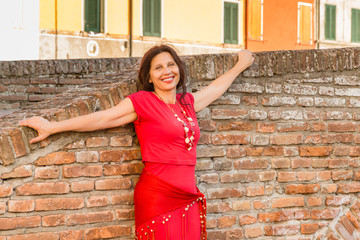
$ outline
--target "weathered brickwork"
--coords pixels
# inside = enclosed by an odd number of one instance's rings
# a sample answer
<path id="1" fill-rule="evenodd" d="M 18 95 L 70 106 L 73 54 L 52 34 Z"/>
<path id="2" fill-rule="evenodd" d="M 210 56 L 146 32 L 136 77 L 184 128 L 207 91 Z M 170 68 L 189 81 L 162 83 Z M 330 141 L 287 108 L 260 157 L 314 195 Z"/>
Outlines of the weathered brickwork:
<path id="1" fill-rule="evenodd" d="M 206 194 L 208 201 L 208 219 L 207 223 L 209 239 L 289 239 L 293 240 L 360 239 L 360 147 L 360 97 L 360 48 L 348 49 L 266 52 L 256 53 L 254 65 L 238 77 L 225 95 L 198 114 L 201 131 L 201 136 L 198 148 L 196 175 L 199 189 Z M 114 106 L 127 96 L 137 90 L 136 75 L 139 59 L 103 59 L 97 60 L 0 62 L 0 92 L 3 108 L 22 106 L 21 110 L 0 118 L 0 240 L 31 239 L 61 240 L 74 239 L 130 239 L 134 237 L 133 191 L 143 167 L 138 141 L 132 124 L 116 128 L 88 133 L 63 133 L 55 135 L 37 144 L 29 144 L 28 140 L 37 135 L 33 130 L 17 126 L 18 120 L 35 115 L 41 115 L 52 121 L 63 120 Z M 191 91 L 198 91 L 232 66 L 236 60 L 235 54 L 184 56 Z M 57 88 L 68 88 L 57 95 L 53 95 Z M 29 89 L 40 89 L 32 98 Z M 52 98 L 29 105 L 34 99 L 41 100 L 47 97 Z M 55 89 L 43 96 L 41 89 Z"/>

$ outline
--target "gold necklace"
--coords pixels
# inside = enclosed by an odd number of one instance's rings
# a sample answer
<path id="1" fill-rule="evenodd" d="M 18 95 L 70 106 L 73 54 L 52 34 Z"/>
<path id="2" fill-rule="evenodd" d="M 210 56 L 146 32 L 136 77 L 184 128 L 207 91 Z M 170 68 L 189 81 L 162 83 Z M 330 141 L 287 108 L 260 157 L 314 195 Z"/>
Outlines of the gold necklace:
<path id="1" fill-rule="evenodd" d="M 180 122 L 181 122 L 184 128 L 185 136 L 185 140 L 186 148 L 189 152 L 191 150 L 194 144 L 193 144 L 195 133 L 194 125 L 195 125 L 192 118 L 187 116 L 187 114 L 186 112 L 181 106 L 176 99 L 175 102 L 178 106 L 183 114 L 186 120 L 189 122 L 190 128 L 188 127 L 187 123 L 182 120 L 175 112 L 171 106 L 167 103 L 155 92 L 154 93 L 161 101 L 165 103 L 167 107 L 171 110 L 174 115 L 175 118 Z M 191 135 L 189 134 L 190 132 L 191 134 Z"/>

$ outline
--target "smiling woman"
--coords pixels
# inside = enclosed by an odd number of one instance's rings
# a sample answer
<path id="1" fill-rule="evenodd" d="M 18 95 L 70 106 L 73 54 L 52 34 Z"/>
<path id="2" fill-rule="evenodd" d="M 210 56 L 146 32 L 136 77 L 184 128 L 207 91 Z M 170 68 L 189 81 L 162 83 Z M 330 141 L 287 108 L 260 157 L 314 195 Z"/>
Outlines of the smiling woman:
<path id="1" fill-rule="evenodd" d="M 120 126 L 132 122 L 134 123 L 141 149 L 142 157 L 145 167 L 136 186 L 134 194 L 136 235 L 137 239 L 177 240 L 181 239 L 192 240 L 206 239 L 206 203 L 205 196 L 197 189 L 195 180 L 196 148 L 200 136 L 200 132 L 196 116 L 196 112 L 201 110 L 218 98 L 227 90 L 236 77 L 254 61 L 252 54 L 245 50 L 238 53 L 239 60 L 234 67 L 200 91 L 192 94 L 186 92 L 186 76 L 182 61 L 173 49 L 165 44 L 151 48 L 142 59 L 138 76 L 143 90 L 130 95 L 113 108 L 59 122 L 49 122 L 41 117 L 35 117 L 20 122 L 21 125 L 31 127 L 38 131 L 38 136 L 30 141 L 32 143 L 40 141 L 52 134 L 65 131 L 90 131 Z M 181 88 L 183 93 L 176 93 Z"/>

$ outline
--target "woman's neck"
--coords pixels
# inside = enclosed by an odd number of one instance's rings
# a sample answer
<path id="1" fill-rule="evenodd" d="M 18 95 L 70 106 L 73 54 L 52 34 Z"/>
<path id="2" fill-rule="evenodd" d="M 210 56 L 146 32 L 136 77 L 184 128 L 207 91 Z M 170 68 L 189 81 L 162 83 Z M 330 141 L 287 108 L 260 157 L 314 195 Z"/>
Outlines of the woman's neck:
<path id="1" fill-rule="evenodd" d="M 160 99 L 163 101 L 167 104 L 175 104 L 176 102 L 176 91 L 167 91 L 155 90 L 154 92 L 159 98 Z"/>

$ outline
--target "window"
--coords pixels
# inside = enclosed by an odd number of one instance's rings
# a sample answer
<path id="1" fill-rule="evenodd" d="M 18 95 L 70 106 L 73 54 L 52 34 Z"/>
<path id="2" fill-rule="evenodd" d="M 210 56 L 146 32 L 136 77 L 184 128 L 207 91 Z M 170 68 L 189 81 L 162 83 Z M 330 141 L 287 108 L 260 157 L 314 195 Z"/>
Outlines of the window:
<path id="1" fill-rule="evenodd" d="M 104 0 L 85 0 L 85 8 L 84 6 L 85 12 L 85 31 L 90 32 L 90 31 L 98 33 L 103 31 L 103 19 L 104 13 L 103 15 L 104 9 Z"/>
<path id="2" fill-rule="evenodd" d="M 312 4 L 299 2 L 298 5 L 298 43 L 303 44 L 312 44 Z"/>
<path id="3" fill-rule="evenodd" d="M 233 44 L 238 44 L 238 3 L 224 2 L 224 43 Z"/>
<path id="4" fill-rule="evenodd" d="M 352 9 L 351 18 L 351 41 L 354 42 L 360 42 L 360 9 Z"/>
<path id="5" fill-rule="evenodd" d="M 331 5 L 325 4 L 325 39 L 330 40 L 336 40 L 336 7 L 335 5 Z"/>
<path id="6" fill-rule="evenodd" d="M 256 40 L 263 40 L 263 0 L 248 0 L 248 8 L 249 6 L 248 13 L 249 13 L 248 20 L 248 35 L 249 39 Z"/>
<path id="7" fill-rule="evenodd" d="M 148 36 L 161 37 L 161 0 L 143 0 L 143 34 L 144 36 Z"/>

